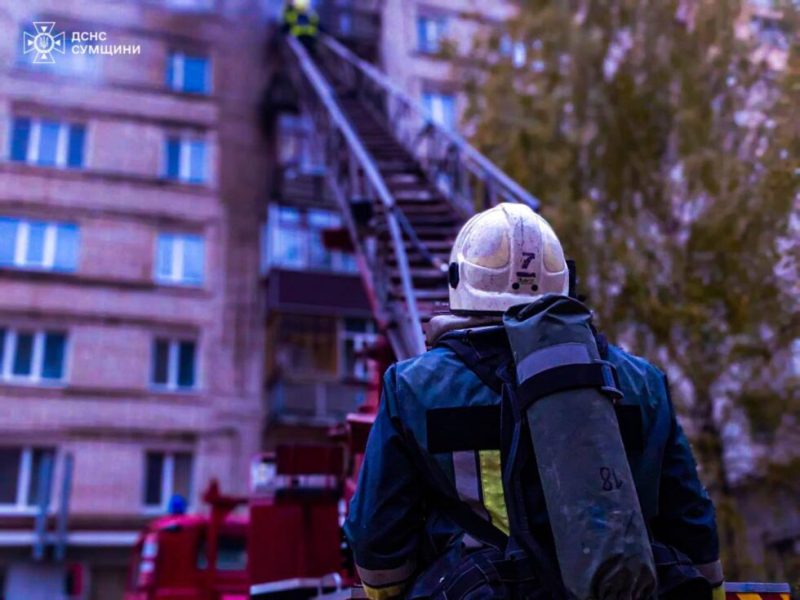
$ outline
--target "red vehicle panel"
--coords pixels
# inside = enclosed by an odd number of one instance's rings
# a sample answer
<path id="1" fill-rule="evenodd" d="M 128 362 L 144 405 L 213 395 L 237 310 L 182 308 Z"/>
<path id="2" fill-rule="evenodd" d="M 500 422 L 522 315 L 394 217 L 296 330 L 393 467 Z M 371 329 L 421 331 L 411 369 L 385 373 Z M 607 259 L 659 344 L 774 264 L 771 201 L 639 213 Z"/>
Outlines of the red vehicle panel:
<path id="1" fill-rule="evenodd" d="M 134 550 L 125 600 L 241 600 L 248 598 L 252 584 L 302 580 L 306 582 L 327 577 L 340 584 L 352 581 L 342 570 L 340 511 L 344 470 L 344 450 L 342 445 L 292 445 L 281 447 L 275 455 L 260 459 L 256 469 L 263 479 L 252 497 L 223 496 L 213 481 L 203 498 L 210 507 L 209 515 L 177 515 L 155 519 L 141 534 Z M 233 516 L 238 507 L 247 507 L 247 516 Z"/>
<path id="2" fill-rule="evenodd" d="M 141 535 L 135 546 L 125 600 L 228 600 L 248 598 L 249 582 L 247 571 L 246 549 L 248 527 L 247 520 L 239 517 L 230 517 L 223 522 L 218 533 L 216 569 L 209 570 L 208 534 L 209 530 L 209 519 L 201 516 L 170 516 L 155 520 Z"/>

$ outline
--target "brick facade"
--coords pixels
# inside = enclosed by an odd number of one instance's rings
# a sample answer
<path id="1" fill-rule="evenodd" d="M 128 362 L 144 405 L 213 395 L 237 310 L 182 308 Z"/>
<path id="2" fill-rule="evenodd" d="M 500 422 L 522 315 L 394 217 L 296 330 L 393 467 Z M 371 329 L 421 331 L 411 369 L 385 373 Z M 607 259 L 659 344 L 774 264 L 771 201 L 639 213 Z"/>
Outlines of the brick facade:
<path id="1" fill-rule="evenodd" d="M 227 2 L 216 11 L 183 12 L 169 9 L 166 2 L 33 0 L 5 4 L 0 20 L 0 219 L 75 224 L 79 231 L 77 267 L 71 272 L 0 264 L 0 329 L 24 331 L 56 330 L 67 333 L 62 381 L 38 383 L 0 376 L 0 449 L 55 448 L 54 508 L 58 497 L 65 454 L 72 453 L 75 462 L 71 509 L 73 535 L 101 530 L 119 534 L 114 542 L 76 542 L 68 547 L 68 559 L 87 565 L 92 598 L 119 598 L 132 535 L 152 513 L 144 508 L 146 451 L 192 454 L 190 503 L 199 507 L 203 488 L 213 476 L 228 493 L 246 492 L 250 457 L 259 450 L 263 415 L 261 373 L 263 351 L 258 263 L 258 225 L 264 202 L 266 156 L 256 119 L 263 80 L 264 26 L 255 18 L 258 3 L 245 0 Z M 22 29 L 30 31 L 32 20 L 55 21 L 57 31 L 105 31 L 110 45 L 140 45 L 140 55 L 93 56 L 86 67 L 72 71 L 72 57 L 55 54 L 56 64 L 34 67 L 21 51 Z M 13 120 L 17 118 L 84 124 L 83 166 L 69 169 L 12 161 Z M 187 234 L 203 237 L 202 284 L 174 285 L 157 279 L 158 236 L 164 234 Z M 196 341 L 195 388 L 168 392 L 153 385 L 153 349 L 156 338 Z M 31 543 L 18 543 L 15 532 L 32 530 L 32 510 L 0 506 L 0 585 L 23 571 L 31 556 Z M 204 184 L 165 180 L 166 139 L 181 136 L 205 142 Z M 168 90 L 165 73 L 172 51 L 208 57 L 211 81 L 209 93 L 191 94 Z"/>

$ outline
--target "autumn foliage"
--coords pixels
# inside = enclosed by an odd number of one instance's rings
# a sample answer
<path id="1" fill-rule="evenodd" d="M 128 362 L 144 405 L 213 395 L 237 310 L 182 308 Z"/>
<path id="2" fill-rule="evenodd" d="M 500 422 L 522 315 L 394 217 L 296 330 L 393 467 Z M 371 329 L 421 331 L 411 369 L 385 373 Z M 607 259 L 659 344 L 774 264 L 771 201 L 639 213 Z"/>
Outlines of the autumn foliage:
<path id="1" fill-rule="evenodd" d="M 769 19 L 758 18 L 738 1 L 661 0 L 567 1 L 528 0 L 521 3 L 520 16 L 480 36 L 470 57 L 457 63 L 468 86 L 468 105 L 462 124 L 475 144 L 542 201 L 542 212 L 560 235 L 568 254 L 578 262 L 582 288 L 604 331 L 632 351 L 645 356 L 669 373 L 675 400 L 701 464 L 701 476 L 718 505 L 726 570 L 731 578 L 792 577 L 792 565 L 773 556 L 759 533 L 779 529 L 800 504 L 797 431 L 800 426 L 798 368 L 793 365 L 792 345 L 800 338 L 800 199 L 800 56 L 796 42 L 796 16 L 789 5 L 772 11 Z"/>

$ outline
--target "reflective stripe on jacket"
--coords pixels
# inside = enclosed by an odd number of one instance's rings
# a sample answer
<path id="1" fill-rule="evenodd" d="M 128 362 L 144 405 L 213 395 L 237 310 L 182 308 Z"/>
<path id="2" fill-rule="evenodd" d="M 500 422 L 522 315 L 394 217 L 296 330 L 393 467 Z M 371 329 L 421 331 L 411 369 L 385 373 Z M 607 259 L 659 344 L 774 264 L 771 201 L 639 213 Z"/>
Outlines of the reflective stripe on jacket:
<path id="1" fill-rule="evenodd" d="M 498 406 L 501 395 L 488 386 L 449 349 L 439 346 L 419 356 L 392 366 L 385 375 L 381 405 L 372 430 L 345 528 L 360 571 L 397 573 L 390 586 L 393 594 L 401 595 L 403 586 L 413 579 L 407 565 L 419 565 L 421 570 L 457 543 L 476 544 L 439 509 L 425 502 L 426 486 L 410 453 L 417 447 L 430 455 L 450 480 L 463 502 L 498 528 L 509 531 L 500 477 L 499 451 L 490 449 L 431 452 L 427 416 L 433 409 Z M 719 553 L 714 508 L 696 473 L 696 465 L 687 440 L 677 421 L 663 373 L 641 358 L 635 357 L 614 346 L 608 346 L 608 360 L 616 366 L 624 398 L 620 424 L 643 513 L 655 538 L 684 552 L 694 563 L 713 570 L 718 563 Z M 533 530 L 555 556 L 541 489 L 531 497 L 535 498 Z M 480 433 L 481 423 L 471 420 L 467 435 Z M 375 598 L 394 597 L 387 593 L 376 595 L 367 587 L 368 596 Z"/>

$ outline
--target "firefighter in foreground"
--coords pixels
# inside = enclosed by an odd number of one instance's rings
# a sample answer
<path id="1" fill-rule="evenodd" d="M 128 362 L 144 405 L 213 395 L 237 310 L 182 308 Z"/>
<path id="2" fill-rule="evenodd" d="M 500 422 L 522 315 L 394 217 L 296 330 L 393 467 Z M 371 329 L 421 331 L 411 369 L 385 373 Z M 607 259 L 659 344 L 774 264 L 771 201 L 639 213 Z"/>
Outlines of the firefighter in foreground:
<path id="1" fill-rule="evenodd" d="M 406 598 L 657 599 L 701 600 L 724 597 L 714 507 L 698 478 L 689 444 L 677 421 L 664 374 L 649 363 L 608 343 L 592 324 L 590 311 L 571 295 L 571 278 L 558 238 L 545 220 L 523 204 L 503 204 L 470 218 L 460 232 L 452 249 L 449 276 L 451 314 L 433 317 L 427 332 L 429 352 L 391 367 L 385 375 L 381 405 L 372 430 L 345 529 L 354 553 L 358 572 L 370 599 Z"/>

